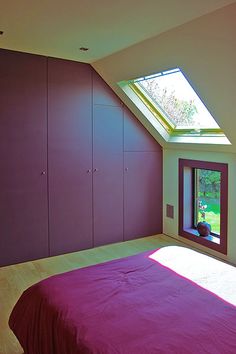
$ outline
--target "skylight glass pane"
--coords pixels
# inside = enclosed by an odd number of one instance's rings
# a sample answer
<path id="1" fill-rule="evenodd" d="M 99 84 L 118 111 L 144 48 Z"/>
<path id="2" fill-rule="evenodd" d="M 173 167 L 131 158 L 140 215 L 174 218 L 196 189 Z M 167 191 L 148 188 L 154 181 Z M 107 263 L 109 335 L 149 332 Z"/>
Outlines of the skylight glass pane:
<path id="1" fill-rule="evenodd" d="M 173 125 L 175 129 L 193 129 L 197 130 L 210 128 L 219 129 L 219 127 L 210 113 L 195 92 L 180 70 L 177 68 L 153 75 L 152 75 L 135 80 L 134 82 L 141 87 L 149 98 L 159 107 L 166 117 Z"/>

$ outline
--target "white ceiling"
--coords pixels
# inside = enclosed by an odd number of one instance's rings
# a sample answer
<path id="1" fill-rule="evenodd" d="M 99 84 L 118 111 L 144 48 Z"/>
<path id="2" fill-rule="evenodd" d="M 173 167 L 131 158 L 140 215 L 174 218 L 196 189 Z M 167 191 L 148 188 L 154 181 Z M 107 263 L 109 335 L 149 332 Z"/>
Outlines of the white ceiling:
<path id="1" fill-rule="evenodd" d="M 3 48 L 44 55 L 81 61 L 90 63 L 119 51 L 132 45 L 171 29 L 182 24 L 234 2 L 236 0 L 147 0 L 143 1 L 133 0 L 59 0 L 20 0 L 2 1 L 0 8 L 0 28 L 4 33 L 0 38 L 0 47 Z M 79 47 L 90 47 L 88 52 L 80 52 Z"/>

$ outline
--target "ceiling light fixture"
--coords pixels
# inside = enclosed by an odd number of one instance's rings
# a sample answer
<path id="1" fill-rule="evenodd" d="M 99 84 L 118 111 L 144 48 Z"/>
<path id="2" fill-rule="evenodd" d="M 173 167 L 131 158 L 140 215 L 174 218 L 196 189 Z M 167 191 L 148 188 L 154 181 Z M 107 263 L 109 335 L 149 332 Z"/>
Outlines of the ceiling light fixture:
<path id="1" fill-rule="evenodd" d="M 86 47 L 80 47 L 79 50 L 82 51 L 88 51 L 90 49 Z"/>

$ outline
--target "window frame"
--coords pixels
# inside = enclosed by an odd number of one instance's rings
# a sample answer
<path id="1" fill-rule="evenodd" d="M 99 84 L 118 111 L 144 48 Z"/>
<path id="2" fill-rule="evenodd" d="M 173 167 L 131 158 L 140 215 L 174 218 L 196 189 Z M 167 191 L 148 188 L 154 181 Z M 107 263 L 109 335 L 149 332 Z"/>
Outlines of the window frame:
<path id="1" fill-rule="evenodd" d="M 198 243 L 204 246 L 224 254 L 227 254 L 227 236 L 228 202 L 228 164 L 196 160 L 183 159 L 179 159 L 179 235 L 190 240 Z M 194 169 L 206 169 L 221 172 L 220 201 L 220 236 L 218 237 L 213 234 L 205 237 L 199 236 L 197 231 L 193 224 L 194 206 L 195 201 L 194 186 Z"/>
<path id="2" fill-rule="evenodd" d="M 137 96 L 145 105 L 167 132 L 172 136 L 210 136 L 214 137 L 217 136 L 225 136 L 221 128 L 204 128 L 196 129 L 192 127 L 188 128 L 175 127 L 173 123 L 169 120 L 166 114 L 162 109 L 162 108 L 157 106 L 157 104 L 153 101 L 151 97 L 148 97 L 148 95 L 142 87 L 134 80 L 129 82 L 128 85 L 133 91 Z"/>
<path id="3" fill-rule="evenodd" d="M 128 98 L 136 113 L 141 121 L 146 120 L 165 141 L 169 143 L 207 144 L 222 145 L 231 145 L 231 143 L 226 136 L 220 127 L 218 128 L 206 128 L 196 129 L 175 127 L 175 125 L 169 121 L 168 117 L 166 117 L 165 112 L 150 98 L 146 95 L 145 90 L 137 83 L 145 77 L 157 76 L 161 73 L 179 69 L 189 83 L 207 109 L 206 103 L 202 100 L 200 95 L 196 91 L 180 66 L 178 68 L 160 71 L 151 75 L 143 75 L 142 77 L 119 81 L 117 84 L 119 87 Z"/>
<path id="4" fill-rule="evenodd" d="M 197 208 L 198 203 L 197 198 L 198 200 L 197 193 L 197 185 L 198 171 L 201 170 L 215 171 L 220 173 L 221 175 L 221 179 L 222 181 L 222 175 L 221 171 L 216 170 L 208 169 L 193 168 L 193 173 L 192 171 L 193 177 L 193 196 L 194 200 L 193 209 L 193 228 L 197 229 L 197 224 L 198 220 L 197 216 L 198 212 L 198 206 Z M 216 233 L 211 231 L 211 235 L 220 239 L 220 233 Z M 221 183 L 221 181 L 219 182 Z M 220 214 L 221 216 L 221 213 Z"/>

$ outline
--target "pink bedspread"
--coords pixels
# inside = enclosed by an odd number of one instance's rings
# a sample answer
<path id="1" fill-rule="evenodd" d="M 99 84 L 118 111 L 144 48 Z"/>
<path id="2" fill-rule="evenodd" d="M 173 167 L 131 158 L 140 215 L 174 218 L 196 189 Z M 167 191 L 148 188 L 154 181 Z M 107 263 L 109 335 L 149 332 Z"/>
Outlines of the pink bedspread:
<path id="1" fill-rule="evenodd" d="M 18 338 L 26 354 L 116 354 L 120 353 L 131 354 L 158 354 L 236 354 L 236 308 L 213 294 L 182 277 L 148 257 L 150 252 L 85 268 L 52 277 L 38 283 L 25 291 L 14 308 L 9 321 L 10 326 Z"/>

